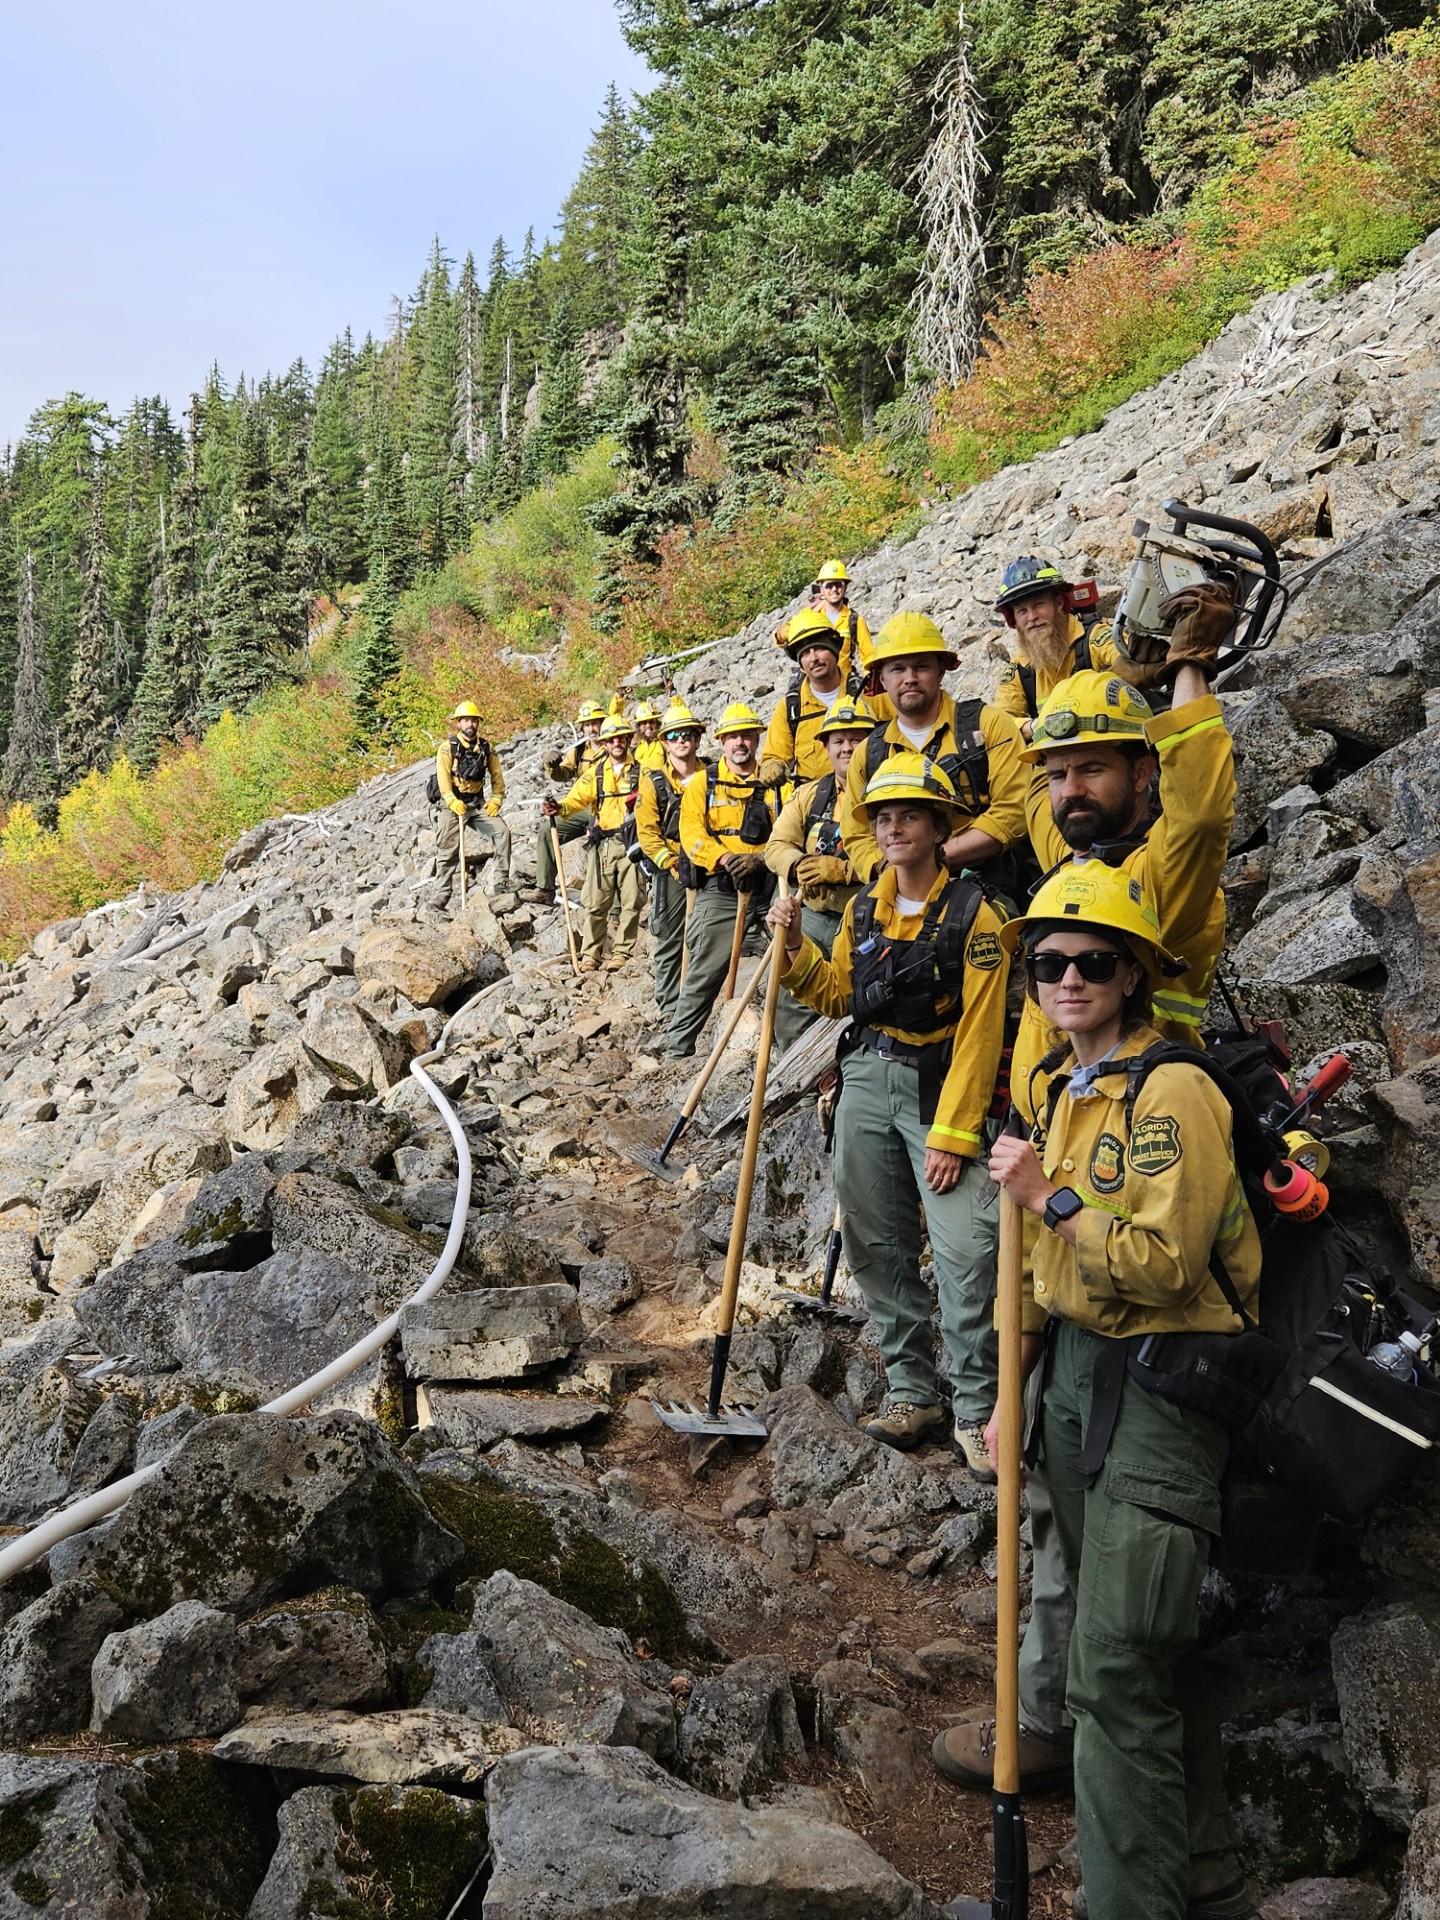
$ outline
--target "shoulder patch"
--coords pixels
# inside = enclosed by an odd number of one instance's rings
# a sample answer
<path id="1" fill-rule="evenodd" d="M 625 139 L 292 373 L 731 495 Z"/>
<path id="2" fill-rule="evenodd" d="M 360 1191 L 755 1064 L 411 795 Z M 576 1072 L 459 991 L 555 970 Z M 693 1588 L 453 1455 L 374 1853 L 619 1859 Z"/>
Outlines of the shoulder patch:
<path id="1" fill-rule="evenodd" d="M 965 956 L 966 964 L 979 970 L 993 970 L 1001 964 L 1002 951 L 998 935 L 992 931 L 981 931 L 973 934 L 967 946 Z"/>
<path id="2" fill-rule="evenodd" d="M 1147 1116 L 1137 1121 L 1131 1135 L 1128 1154 L 1130 1163 L 1140 1174 L 1153 1175 L 1165 1171 L 1178 1163 L 1181 1157 L 1181 1145 L 1178 1121 L 1173 1116 Z"/>
<path id="3" fill-rule="evenodd" d="M 1090 1167 L 1090 1183 L 1096 1193 L 1108 1195 L 1120 1190 L 1124 1184 L 1124 1148 L 1119 1138 L 1107 1131 L 1101 1133 L 1093 1149 Z"/>

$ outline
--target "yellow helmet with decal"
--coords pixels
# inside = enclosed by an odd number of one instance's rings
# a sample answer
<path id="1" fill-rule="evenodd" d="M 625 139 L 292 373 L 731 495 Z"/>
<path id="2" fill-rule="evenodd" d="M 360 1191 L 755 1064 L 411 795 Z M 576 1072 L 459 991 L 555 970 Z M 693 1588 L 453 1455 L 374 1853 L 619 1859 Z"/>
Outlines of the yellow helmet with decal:
<path id="1" fill-rule="evenodd" d="M 634 733 L 634 726 L 622 715 L 612 715 L 606 718 L 600 730 L 598 738 L 603 743 L 619 738 L 631 738 Z"/>
<path id="2" fill-rule="evenodd" d="M 717 738 L 723 738 L 728 735 L 752 731 L 761 732 L 764 724 L 759 714 L 747 703 L 736 701 L 728 705 L 713 730 Z"/>
<path id="3" fill-rule="evenodd" d="M 848 583 L 850 577 L 844 561 L 839 559 L 831 559 L 823 563 L 816 575 L 816 584 L 824 584 L 830 582 Z"/>
<path id="4" fill-rule="evenodd" d="M 1116 747 L 1148 745 L 1146 726 L 1153 716 L 1147 702 L 1131 684 L 1117 675 L 1088 668 L 1061 681 L 1040 705 L 1028 747 L 1022 749 L 1022 759 L 1038 764 L 1048 750 L 1097 745 Z"/>
<path id="5" fill-rule="evenodd" d="M 863 699 L 842 696 L 834 702 L 817 730 L 818 737 L 824 739 L 830 734 L 842 732 L 871 733 L 877 724 L 876 717 Z"/>
<path id="6" fill-rule="evenodd" d="M 687 730 L 699 730 L 703 732 L 703 724 L 691 711 L 683 701 L 676 699 L 666 709 L 661 720 L 662 735 L 667 736 Z"/>
<path id="7" fill-rule="evenodd" d="M 1048 933 L 1071 927 L 1092 929 L 1118 936 L 1132 950 L 1151 978 L 1175 978 L 1187 971 L 1185 962 L 1170 954 L 1162 942 L 1156 908 L 1140 882 L 1122 868 L 1113 868 L 1100 859 L 1070 861 L 1051 874 L 1036 891 L 1025 914 L 1007 923 L 1001 934 L 1002 943 L 1011 954 L 1022 944 L 1028 947 Z"/>
<path id="8" fill-rule="evenodd" d="M 831 623 L 823 610 L 806 608 L 799 611 L 776 634 L 777 643 L 795 660 L 808 648 L 819 645 L 830 649 L 838 658 L 843 650 L 842 634 Z"/>
<path id="9" fill-rule="evenodd" d="M 855 819 L 865 831 L 869 831 L 874 811 L 882 805 L 907 802 L 922 803 L 942 813 L 953 829 L 966 818 L 959 805 L 952 782 L 940 767 L 919 752 L 903 752 L 890 755 L 867 781 L 862 802 L 854 808 Z"/>

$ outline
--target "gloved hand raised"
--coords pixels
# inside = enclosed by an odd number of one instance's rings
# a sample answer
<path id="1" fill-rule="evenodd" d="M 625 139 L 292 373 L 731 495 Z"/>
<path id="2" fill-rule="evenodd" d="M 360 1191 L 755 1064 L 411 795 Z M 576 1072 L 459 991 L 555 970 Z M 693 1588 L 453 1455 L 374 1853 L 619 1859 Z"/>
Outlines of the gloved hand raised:
<path id="1" fill-rule="evenodd" d="M 1233 629 L 1236 617 L 1234 598 L 1229 589 L 1217 582 L 1189 588 L 1164 600 L 1158 610 L 1166 620 L 1179 616 L 1177 624 L 1169 640 L 1166 656 L 1158 676 L 1168 682 L 1182 666 L 1193 665 L 1208 675 L 1214 671 L 1219 649 Z"/>

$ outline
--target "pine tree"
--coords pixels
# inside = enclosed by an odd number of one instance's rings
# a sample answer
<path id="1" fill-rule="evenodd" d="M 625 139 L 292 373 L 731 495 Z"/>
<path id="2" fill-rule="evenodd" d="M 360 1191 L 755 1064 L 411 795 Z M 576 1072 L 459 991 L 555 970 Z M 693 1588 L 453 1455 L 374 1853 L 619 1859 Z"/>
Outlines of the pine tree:
<path id="1" fill-rule="evenodd" d="M 578 177 L 561 208 L 561 238 L 557 250 L 557 277 L 571 300 L 577 328 L 618 331 L 628 311 L 631 282 L 626 239 L 634 217 L 635 171 L 640 142 L 613 81 L 608 88 L 601 120 L 587 148 Z"/>
<path id="2" fill-rule="evenodd" d="M 303 640 L 286 553 L 288 529 L 261 427 L 252 406 L 237 435 L 234 495 L 223 535 L 212 586 L 211 642 L 202 677 L 201 720 L 208 725 L 227 709 L 240 713 L 280 677 L 293 673 L 298 645 Z"/>
<path id="3" fill-rule="evenodd" d="M 755 498 L 779 499 L 784 477 L 797 468 L 816 439 L 816 420 L 825 395 L 814 345 L 807 339 L 803 317 L 797 317 L 787 286 L 769 274 L 730 294 L 708 331 L 703 317 L 696 320 L 694 330 L 706 337 L 705 362 L 711 372 L 711 425 L 725 443 L 730 471 L 717 511 L 717 519 L 724 525 Z"/>
<path id="4" fill-rule="evenodd" d="M 366 494 L 369 576 L 362 619 L 360 651 L 355 666 L 353 709 L 356 732 L 362 742 L 375 738 L 381 727 L 380 696 L 399 668 L 400 657 L 393 629 L 399 597 L 408 581 L 407 546 L 403 529 L 403 482 L 383 411 L 378 406 L 371 426 L 372 456 Z"/>
<path id="5" fill-rule="evenodd" d="M 406 443 L 406 501 L 410 521 L 416 533 L 422 557 L 433 564 L 444 558 L 448 549 L 447 502 L 455 400 L 456 334 L 449 261 L 436 237 L 415 307 L 411 346 L 416 371 L 414 401 Z"/>
<path id="6" fill-rule="evenodd" d="M 586 442 L 586 424 L 580 398 L 582 372 L 580 352 L 568 299 L 561 295 L 552 317 L 541 380 L 537 418 L 523 445 L 522 483 L 529 487 L 563 471 L 572 455 Z"/>
<path id="7" fill-rule="evenodd" d="M 458 530 L 465 534 L 478 515 L 480 482 L 488 451 L 483 369 L 485 320 L 483 296 L 478 284 L 473 254 L 467 253 L 456 285 L 455 302 L 455 327 L 456 347 L 451 475 L 451 514 Z"/>
<path id="8" fill-rule="evenodd" d="M 109 744 L 107 681 L 111 620 L 105 577 L 106 557 L 103 477 L 97 477 L 93 486 L 79 621 L 71 662 L 66 701 L 60 725 L 60 769 L 66 786 L 73 786 L 106 758 Z"/>
<path id="9" fill-rule="evenodd" d="M 42 631 L 35 555 L 27 548 L 20 572 L 17 626 L 17 660 L 10 731 L 3 763 L 0 767 L 0 796 L 29 802 L 46 825 L 53 823 L 55 800 L 59 789 L 57 740 L 45 663 L 45 645 Z"/>
<path id="10" fill-rule="evenodd" d="M 356 361 L 351 334 L 348 328 L 326 355 L 316 391 L 313 426 L 305 458 L 312 487 L 309 523 L 316 550 L 319 581 L 333 588 L 360 579 L 364 565 L 364 462 L 360 424 L 361 418 Z"/>
<path id="11" fill-rule="evenodd" d="M 0 456 L 0 756 L 2 760 L 9 734 L 15 681 L 18 589 L 13 511 L 13 465 L 7 448 Z"/>
<path id="12" fill-rule="evenodd" d="M 163 562 L 153 582 L 147 621 L 144 662 L 131 711 L 127 737 L 129 756 L 143 772 L 153 767 L 164 745 L 198 728 L 202 676 L 209 636 L 198 548 L 199 497 L 196 438 L 199 414 L 198 401 L 192 414 L 191 453 L 186 472 L 176 488 L 166 530 Z"/>

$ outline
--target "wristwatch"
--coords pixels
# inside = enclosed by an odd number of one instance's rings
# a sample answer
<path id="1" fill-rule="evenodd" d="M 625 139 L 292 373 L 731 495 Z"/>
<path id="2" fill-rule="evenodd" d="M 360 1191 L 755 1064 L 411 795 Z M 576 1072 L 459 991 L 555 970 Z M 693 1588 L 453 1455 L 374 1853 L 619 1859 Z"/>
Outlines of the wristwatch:
<path id="1" fill-rule="evenodd" d="M 1080 1195 L 1071 1187 L 1060 1187 L 1052 1194 L 1045 1206 L 1042 1217 L 1044 1225 L 1053 1231 L 1057 1230 L 1063 1222 L 1073 1218 L 1083 1209 L 1084 1203 Z"/>

